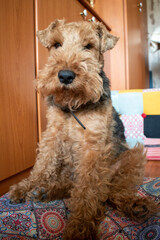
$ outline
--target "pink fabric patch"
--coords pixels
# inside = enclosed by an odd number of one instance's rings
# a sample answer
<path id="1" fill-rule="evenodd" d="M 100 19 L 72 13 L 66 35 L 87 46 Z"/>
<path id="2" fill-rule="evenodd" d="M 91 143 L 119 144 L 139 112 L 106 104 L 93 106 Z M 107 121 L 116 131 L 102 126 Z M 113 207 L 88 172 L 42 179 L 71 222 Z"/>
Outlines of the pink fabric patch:
<path id="1" fill-rule="evenodd" d="M 124 125 L 125 129 L 125 137 L 128 138 L 132 138 L 136 139 L 134 138 L 144 139 L 145 137 L 143 133 L 144 126 L 143 123 L 143 119 L 141 115 L 139 114 L 126 114 L 124 115 L 125 114 L 121 115 L 121 119 Z"/>
<path id="2" fill-rule="evenodd" d="M 143 89 L 143 92 L 155 92 L 160 91 L 160 88 L 152 88 L 148 89 Z"/>

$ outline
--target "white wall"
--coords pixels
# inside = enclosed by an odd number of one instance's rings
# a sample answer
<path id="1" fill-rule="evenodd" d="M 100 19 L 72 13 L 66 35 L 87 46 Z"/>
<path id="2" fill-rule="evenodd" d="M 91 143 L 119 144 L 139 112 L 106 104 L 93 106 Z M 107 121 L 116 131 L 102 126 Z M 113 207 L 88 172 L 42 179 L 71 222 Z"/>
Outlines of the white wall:
<path id="1" fill-rule="evenodd" d="M 147 7 L 148 25 L 148 37 L 150 38 L 156 28 L 156 27 L 160 27 L 160 0 L 147 0 Z M 160 88 L 160 50 L 153 53 L 150 49 L 150 44 L 149 46 L 149 70 L 152 71 L 153 85 L 154 88 Z M 150 40 L 148 41 L 150 42 Z"/>

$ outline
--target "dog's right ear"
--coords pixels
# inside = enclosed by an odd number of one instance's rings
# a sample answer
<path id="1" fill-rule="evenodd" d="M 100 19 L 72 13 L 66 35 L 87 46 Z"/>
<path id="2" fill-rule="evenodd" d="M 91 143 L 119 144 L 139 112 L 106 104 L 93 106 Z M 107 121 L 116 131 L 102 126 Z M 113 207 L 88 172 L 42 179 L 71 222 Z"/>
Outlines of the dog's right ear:
<path id="1" fill-rule="evenodd" d="M 100 39 L 101 45 L 101 52 L 103 53 L 107 51 L 108 50 L 112 49 L 116 44 L 119 39 L 119 38 L 109 33 L 105 26 L 100 22 L 96 22 L 96 23 L 98 27 L 97 26 L 98 34 Z"/>
<path id="2" fill-rule="evenodd" d="M 64 24 L 65 21 L 63 20 L 56 20 L 50 24 L 47 28 L 43 30 L 37 31 L 36 35 L 41 43 L 41 44 L 47 48 L 50 48 L 52 44 L 51 40 L 50 42 L 51 38 L 51 35 L 55 29 L 59 26 Z"/>

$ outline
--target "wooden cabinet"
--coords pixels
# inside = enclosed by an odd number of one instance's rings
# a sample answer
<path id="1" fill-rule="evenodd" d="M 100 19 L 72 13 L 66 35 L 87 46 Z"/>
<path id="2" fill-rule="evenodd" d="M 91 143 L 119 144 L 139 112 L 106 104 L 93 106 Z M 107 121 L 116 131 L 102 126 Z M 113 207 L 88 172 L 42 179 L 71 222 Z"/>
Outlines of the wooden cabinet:
<path id="1" fill-rule="evenodd" d="M 147 54 L 148 52 L 147 47 L 148 45 L 147 40 L 148 42 L 147 33 L 147 28 L 146 5 L 146 1 L 144 0 L 140 1 L 138 0 L 131 0 L 128 2 L 127 0 L 124 2 L 125 12 L 125 37 L 126 41 L 125 45 L 126 51 L 126 79 L 127 89 L 144 88 L 149 87 L 149 77 L 148 62 L 148 58 Z M 141 2 L 142 8 L 139 6 L 140 2 Z"/>
<path id="2" fill-rule="evenodd" d="M 19 173 L 23 171 L 23 176 L 27 175 L 26 170 L 34 164 L 36 152 L 37 138 L 37 123 L 36 100 L 36 94 L 33 85 L 33 80 L 35 76 L 34 38 L 34 21 L 33 0 L 0 0 L 0 30 L 1 34 L 0 39 L 0 194 L 2 194 L 8 190 L 8 186 L 12 184 L 16 181 L 15 177 L 17 174 L 17 179 L 21 179 Z"/>
<path id="3" fill-rule="evenodd" d="M 123 0 L 99 0 L 95 2 L 95 9 L 107 23 L 111 26 L 113 34 L 114 34 L 120 38 L 117 44 L 114 49 L 109 52 L 105 54 L 105 71 L 110 79 L 111 81 L 111 88 L 114 90 L 132 89 L 145 88 L 149 87 L 149 79 L 147 49 L 147 29 L 146 6 L 146 1 L 144 0 L 141 1 L 142 5 L 141 12 L 139 6 L 140 0 L 129 0 L 131 1 Z"/>

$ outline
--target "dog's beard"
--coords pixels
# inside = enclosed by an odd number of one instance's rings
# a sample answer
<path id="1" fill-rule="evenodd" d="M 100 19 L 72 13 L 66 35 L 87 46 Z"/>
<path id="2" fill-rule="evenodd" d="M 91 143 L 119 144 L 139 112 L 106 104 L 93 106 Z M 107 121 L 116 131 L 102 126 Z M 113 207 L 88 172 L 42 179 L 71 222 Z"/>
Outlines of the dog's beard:
<path id="1" fill-rule="evenodd" d="M 100 92 L 102 91 L 97 92 L 92 90 L 89 88 L 88 89 L 81 87 L 83 88 L 71 88 L 73 87 L 68 88 L 64 86 L 62 87 L 57 87 L 52 90 L 51 94 L 53 97 L 54 104 L 55 104 L 63 108 L 66 108 L 72 111 L 77 109 L 81 106 L 87 104 L 88 102 L 92 102 L 94 103 L 98 101 L 99 101 L 100 98 L 102 93 Z"/>
<path id="2" fill-rule="evenodd" d="M 83 87 L 76 88 L 61 86 L 54 86 L 53 88 L 49 89 L 48 89 L 44 87 L 41 90 L 42 96 L 46 97 L 49 96 L 53 96 L 53 100 L 54 104 L 59 106 L 62 108 L 67 108 L 72 111 L 77 109 L 81 106 L 87 104 L 88 102 L 93 103 L 95 103 L 99 101 L 103 93 L 103 88 L 102 86 L 97 89 L 94 89 L 92 84 L 92 88 L 91 86 L 87 88 L 82 86 Z"/>

